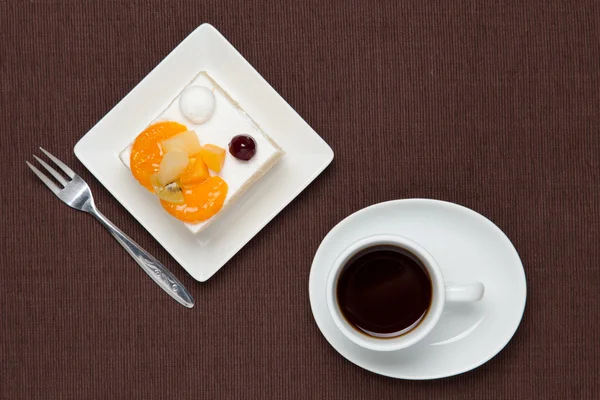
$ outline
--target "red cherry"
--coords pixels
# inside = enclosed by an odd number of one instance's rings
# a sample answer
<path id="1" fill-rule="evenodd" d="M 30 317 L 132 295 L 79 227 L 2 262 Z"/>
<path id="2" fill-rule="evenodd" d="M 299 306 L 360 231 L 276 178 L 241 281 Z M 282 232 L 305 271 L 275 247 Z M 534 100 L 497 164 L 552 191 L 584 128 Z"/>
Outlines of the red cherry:
<path id="1" fill-rule="evenodd" d="M 229 151 L 231 155 L 240 160 L 247 161 L 251 159 L 255 155 L 256 151 L 256 143 L 252 137 L 248 135 L 237 135 L 232 138 L 229 144 Z"/>

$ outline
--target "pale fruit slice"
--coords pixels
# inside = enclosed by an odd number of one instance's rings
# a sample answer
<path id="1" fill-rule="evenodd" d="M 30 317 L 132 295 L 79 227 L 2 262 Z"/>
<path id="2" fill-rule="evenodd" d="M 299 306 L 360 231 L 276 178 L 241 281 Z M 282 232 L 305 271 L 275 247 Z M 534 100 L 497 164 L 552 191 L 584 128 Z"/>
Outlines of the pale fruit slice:
<path id="1" fill-rule="evenodd" d="M 192 130 L 188 130 L 163 141 L 162 143 L 163 152 L 168 153 L 176 151 L 186 152 L 190 156 L 199 152 L 201 148 L 199 140 L 197 134 Z"/>
<path id="2" fill-rule="evenodd" d="M 173 151 L 165 154 L 160 164 L 157 176 L 159 183 L 163 186 L 175 181 L 185 170 L 189 163 L 188 153 L 180 151 Z"/>
<path id="3" fill-rule="evenodd" d="M 202 146 L 199 153 L 201 157 L 209 168 L 218 174 L 220 172 L 223 166 L 225 159 L 226 154 L 226 150 L 216 145 L 212 144 L 207 144 Z"/>
<path id="4" fill-rule="evenodd" d="M 208 169 L 204 161 L 199 157 L 194 157 L 196 158 L 191 158 L 188 166 L 185 171 L 181 174 L 180 178 L 180 183 L 185 186 L 186 185 L 198 184 L 203 182 L 209 178 L 210 176 Z"/>
<path id="5" fill-rule="evenodd" d="M 152 185 L 156 194 L 160 199 L 171 203 L 180 204 L 184 204 L 184 198 L 182 190 L 178 183 L 176 182 L 171 183 L 165 186 L 160 184 L 159 180 L 157 175 L 153 175 L 150 179 Z"/>

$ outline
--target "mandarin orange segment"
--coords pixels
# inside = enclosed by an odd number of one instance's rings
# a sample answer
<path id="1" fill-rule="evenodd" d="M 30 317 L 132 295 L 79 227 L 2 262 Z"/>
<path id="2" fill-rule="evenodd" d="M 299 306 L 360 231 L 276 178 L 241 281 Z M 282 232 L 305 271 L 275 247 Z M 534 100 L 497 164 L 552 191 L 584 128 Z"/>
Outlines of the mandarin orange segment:
<path id="1" fill-rule="evenodd" d="M 216 145 L 212 144 L 207 144 L 202 146 L 200 150 L 199 154 L 209 168 L 218 174 L 220 172 L 223 166 L 225 159 L 226 154 L 226 150 Z"/>
<path id="2" fill-rule="evenodd" d="M 223 206 L 228 190 L 228 185 L 221 177 L 217 176 L 209 177 L 204 183 L 183 187 L 184 204 L 177 204 L 171 203 L 161 200 L 161 204 L 166 211 L 174 217 L 184 222 L 191 223 L 195 223 L 205 221 L 209 219 L 219 212 Z"/>
<path id="3" fill-rule="evenodd" d="M 197 184 L 201 183 L 207 180 L 210 176 L 208 169 L 204 161 L 199 157 L 195 158 L 190 158 L 190 162 L 186 170 L 181 174 L 180 179 L 181 184 L 185 186 Z"/>
<path id="4" fill-rule="evenodd" d="M 163 157 L 163 152 L 160 143 L 165 140 L 178 134 L 187 131 L 187 127 L 181 124 L 170 121 L 163 121 L 151 125 L 138 135 L 133 144 L 130 157 L 130 167 L 133 175 L 138 182 L 150 191 L 154 192 L 153 187 L 150 181 L 151 176 L 157 173 Z"/>

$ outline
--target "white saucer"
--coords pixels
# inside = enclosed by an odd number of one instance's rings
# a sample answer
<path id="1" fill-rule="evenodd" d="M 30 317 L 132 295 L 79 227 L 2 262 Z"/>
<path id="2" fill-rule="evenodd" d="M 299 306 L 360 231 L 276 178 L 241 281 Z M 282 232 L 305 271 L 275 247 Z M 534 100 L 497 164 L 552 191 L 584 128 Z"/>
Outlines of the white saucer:
<path id="1" fill-rule="evenodd" d="M 492 358 L 509 342 L 521 322 L 526 300 L 526 282 L 523 267 L 515 248 L 503 232 L 489 220 L 474 211 L 452 203 L 423 199 L 407 199 L 376 204 L 354 213 L 335 226 L 323 240 L 314 258 L 309 279 L 309 293 L 312 312 L 319 328 L 331 345 L 348 360 L 369 371 L 394 378 L 419 380 L 442 378 L 466 372 L 479 366 Z M 463 283 L 478 280 L 485 284 L 485 296 L 481 302 L 466 304 L 447 304 L 439 323 L 425 339 L 410 348 L 393 352 L 379 352 L 363 349 L 346 338 L 334 324 L 327 309 L 326 296 L 326 282 L 329 269 L 339 253 L 353 242 L 368 235 L 385 233 L 402 235 L 418 242 L 437 259 L 447 282 Z"/>

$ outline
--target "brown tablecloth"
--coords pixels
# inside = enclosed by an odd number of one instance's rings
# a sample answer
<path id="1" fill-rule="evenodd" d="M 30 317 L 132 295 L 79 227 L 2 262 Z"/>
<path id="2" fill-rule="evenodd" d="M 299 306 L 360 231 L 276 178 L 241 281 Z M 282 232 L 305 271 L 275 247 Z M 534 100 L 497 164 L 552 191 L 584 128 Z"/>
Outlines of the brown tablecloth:
<path id="1" fill-rule="evenodd" d="M 598 1 L 354 1 L 350 2 L 210 1 L 3 1 L 0 5 L 0 95 L 2 203 L 0 305 L 0 399 L 267 399 L 309 398 L 504 399 L 591 399 L 599 394 L 600 210 L 598 206 L 600 159 L 600 7 Z M 212 22 L 332 147 L 337 155 L 332 165 L 206 284 L 195 282 L 79 163 L 72 151 L 75 142 L 201 22 Z M 524 319 L 512 341 L 498 356 L 472 372 L 439 381 L 415 382 L 390 379 L 366 371 L 345 360 L 324 339 L 313 320 L 309 306 L 307 283 L 312 258 L 322 238 L 337 222 L 358 209 L 384 200 L 426 196 L 460 203 L 487 216 L 504 230 L 517 248 L 525 266 L 529 293 Z M 155 286 L 105 230 L 91 218 L 59 203 L 24 166 L 41 145 L 71 165 L 89 182 L 101 211 L 175 272 L 198 302 L 192 311 L 181 307 Z"/>

